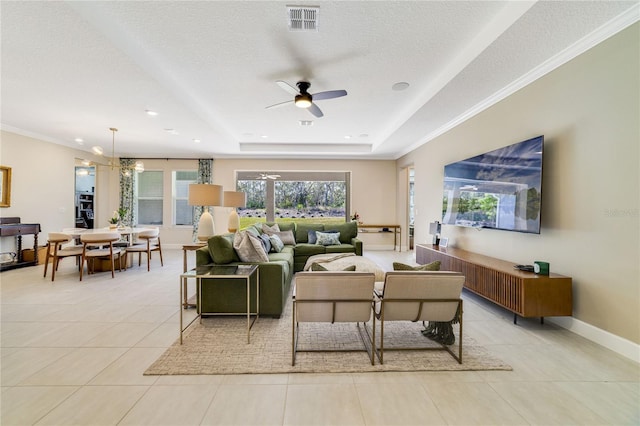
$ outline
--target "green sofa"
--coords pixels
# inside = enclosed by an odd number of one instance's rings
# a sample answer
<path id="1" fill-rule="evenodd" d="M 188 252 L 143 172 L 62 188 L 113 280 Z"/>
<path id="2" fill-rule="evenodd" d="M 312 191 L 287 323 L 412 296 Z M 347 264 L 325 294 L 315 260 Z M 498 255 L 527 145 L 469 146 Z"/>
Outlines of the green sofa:
<path id="1" fill-rule="evenodd" d="M 309 257 L 316 254 L 333 253 L 354 253 L 362 256 L 362 241 L 357 238 L 357 222 L 350 222 L 332 225 L 286 222 L 277 224 L 281 231 L 292 231 L 296 244 L 288 244 L 279 252 L 268 252 L 269 262 L 242 262 L 233 248 L 234 234 L 217 235 L 209 239 L 207 246 L 201 248 L 196 251 L 196 266 L 214 264 L 236 265 L 252 263 L 259 265 L 260 302 L 260 315 L 279 317 L 284 309 L 294 273 L 302 270 Z M 202 312 L 238 313 L 246 311 L 246 294 L 243 286 L 238 286 L 238 280 L 216 279 L 215 286 L 206 285 L 203 279 L 202 302 Z M 309 231 L 340 231 L 340 244 L 326 246 L 309 243 Z M 255 235 L 262 234 L 262 222 L 245 229 Z M 256 300 L 255 295 L 256 288 L 252 288 L 252 300 Z M 274 226 L 273 222 L 266 225 Z M 251 311 L 255 310 L 254 304 Z"/>

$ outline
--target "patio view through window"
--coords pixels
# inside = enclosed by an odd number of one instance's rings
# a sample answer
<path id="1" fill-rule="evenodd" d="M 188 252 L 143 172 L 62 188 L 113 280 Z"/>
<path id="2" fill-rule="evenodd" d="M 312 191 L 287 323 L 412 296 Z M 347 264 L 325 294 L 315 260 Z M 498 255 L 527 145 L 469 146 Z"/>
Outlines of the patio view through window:
<path id="1" fill-rule="evenodd" d="M 287 221 L 323 223 L 338 223 L 348 221 L 349 179 L 349 172 L 271 172 L 267 173 L 249 172 L 237 172 L 237 190 L 247 193 L 247 203 L 245 208 L 238 209 L 241 229 L 257 222 L 283 222 Z"/>

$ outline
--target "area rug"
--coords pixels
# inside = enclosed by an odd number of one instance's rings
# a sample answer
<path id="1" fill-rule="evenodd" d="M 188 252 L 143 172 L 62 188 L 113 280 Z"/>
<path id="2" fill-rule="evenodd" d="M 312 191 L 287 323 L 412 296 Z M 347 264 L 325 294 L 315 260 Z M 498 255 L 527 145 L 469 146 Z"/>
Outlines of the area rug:
<path id="1" fill-rule="evenodd" d="M 510 366 L 491 354 L 471 337 L 463 336 L 463 363 L 459 364 L 447 351 L 398 351 L 384 350 L 384 365 L 377 360 L 372 366 L 354 323 L 309 323 L 301 324 L 298 349 L 345 349 L 362 350 L 355 352 L 297 352 L 295 367 L 291 365 L 291 341 L 292 337 L 291 304 L 290 300 L 281 319 L 261 317 L 255 322 L 251 330 L 251 341 L 247 345 L 246 317 L 206 317 L 201 324 L 197 321 L 186 332 L 181 346 L 179 339 L 170 347 L 145 371 L 144 375 L 208 375 L 286 373 L 343 373 L 393 371 L 454 371 L 477 370 L 511 370 Z M 435 347 L 438 345 L 421 335 L 422 323 L 397 322 L 385 324 L 385 349 L 401 346 L 416 346 Z M 371 321 L 367 326 L 371 329 Z"/>

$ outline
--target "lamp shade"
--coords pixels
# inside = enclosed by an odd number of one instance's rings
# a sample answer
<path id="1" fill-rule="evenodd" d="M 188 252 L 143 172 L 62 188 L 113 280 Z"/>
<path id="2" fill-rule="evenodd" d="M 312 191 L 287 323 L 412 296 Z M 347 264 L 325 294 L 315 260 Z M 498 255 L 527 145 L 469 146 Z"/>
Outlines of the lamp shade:
<path id="1" fill-rule="evenodd" d="M 189 189 L 188 204 L 194 206 L 221 206 L 223 199 L 223 188 L 221 185 L 207 184 L 190 184 Z"/>
<path id="2" fill-rule="evenodd" d="M 223 200 L 223 206 L 228 207 L 246 207 L 246 192 L 228 191 L 224 191 Z"/>

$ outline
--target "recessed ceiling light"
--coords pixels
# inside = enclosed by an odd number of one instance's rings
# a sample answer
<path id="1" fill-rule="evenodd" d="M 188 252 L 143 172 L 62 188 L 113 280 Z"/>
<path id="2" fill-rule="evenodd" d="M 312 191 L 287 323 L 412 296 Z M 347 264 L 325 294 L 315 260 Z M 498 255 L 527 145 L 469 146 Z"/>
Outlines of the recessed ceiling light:
<path id="1" fill-rule="evenodd" d="M 364 133 L 362 134 L 360 134 L 359 137 L 364 138 L 368 137 L 369 135 Z"/>
<path id="2" fill-rule="evenodd" d="M 269 137 L 266 135 L 261 135 L 261 138 L 265 139 Z"/>
<path id="3" fill-rule="evenodd" d="M 77 138 L 76 137 L 75 142 L 81 145 L 85 142 L 84 141 L 82 138 Z"/>
<path id="4" fill-rule="evenodd" d="M 155 111 L 151 110 L 145 110 L 146 113 L 150 116 L 156 116 L 159 114 Z"/>
<path id="5" fill-rule="evenodd" d="M 313 125 L 313 121 L 311 120 L 300 120 L 299 123 L 302 126 L 311 126 Z"/>
<path id="6" fill-rule="evenodd" d="M 409 83 L 405 82 L 398 82 L 394 84 L 393 83 L 392 90 L 397 91 L 401 91 L 406 89 L 409 87 Z"/>
<path id="7" fill-rule="evenodd" d="M 169 128 L 165 128 L 164 130 L 169 133 L 173 135 L 177 135 L 179 134 L 175 129 Z"/>
<path id="8" fill-rule="evenodd" d="M 345 135 L 344 138 L 346 139 L 350 139 L 353 137 L 350 135 Z"/>
<path id="9" fill-rule="evenodd" d="M 195 143 L 199 143 L 202 141 L 199 139 L 193 139 L 193 142 Z"/>

